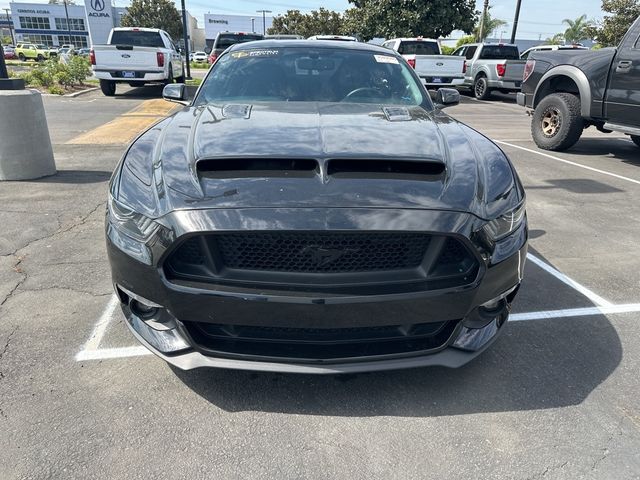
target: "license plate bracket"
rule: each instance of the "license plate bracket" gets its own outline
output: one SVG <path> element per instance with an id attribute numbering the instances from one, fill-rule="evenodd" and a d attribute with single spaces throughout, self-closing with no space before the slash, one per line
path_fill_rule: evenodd
<path id="1" fill-rule="evenodd" d="M 131 71 L 123 71 L 122 73 L 122 77 L 125 78 L 135 78 L 135 72 Z"/>

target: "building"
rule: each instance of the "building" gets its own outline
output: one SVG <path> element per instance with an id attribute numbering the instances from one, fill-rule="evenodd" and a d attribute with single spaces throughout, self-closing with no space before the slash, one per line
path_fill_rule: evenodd
<path id="1" fill-rule="evenodd" d="M 72 44 L 77 48 L 82 48 L 90 46 L 89 22 L 84 5 L 68 5 L 65 12 L 65 4 L 49 4 L 12 2 L 10 16 L 12 21 L 16 39 L 16 43 L 27 42 L 42 44 L 50 46 L 59 46 L 65 44 Z M 108 0 L 97 0 L 107 4 L 107 11 L 102 15 L 109 15 L 109 29 L 113 26 L 118 26 L 120 18 L 126 9 L 118 7 L 111 7 Z M 67 25 L 67 13 L 69 21 L 69 29 Z"/>
<path id="2" fill-rule="evenodd" d="M 263 18 L 261 14 L 256 14 L 255 16 L 245 15 L 205 14 L 204 16 L 206 45 L 211 48 L 216 37 L 219 32 L 229 31 L 236 32 L 247 32 L 263 34 L 265 30 L 271 27 L 274 17 L 266 16 L 263 29 Z"/>
<path id="3" fill-rule="evenodd" d="M 103 44 L 107 42 L 110 30 L 114 27 L 120 26 L 122 17 L 126 12 L 126 8 L 112 6 L 110 0 L 85 0 L 85 5 L 67 5 L 67 12 L 64 4 L 51 4 L 11 2 L 11 12 L 3 16 L 6 20 L 8 15 L 12 23 L 16 43 L 27 42 L 55 46 L 60 46 L 64 44 L 71 44 L 78 48 L 84 48 L 94 44 Z M 204 47 L 204 30 L 197 28 L 197 20 L 187 12 L 191 49 Z M 70 34 L 67 25 L 67 13 L 69 18 Z M 174 41 L 181 43 L 180 39 L 175 38 Z M 8 35 L 10 29 L 6 29 Z"/>

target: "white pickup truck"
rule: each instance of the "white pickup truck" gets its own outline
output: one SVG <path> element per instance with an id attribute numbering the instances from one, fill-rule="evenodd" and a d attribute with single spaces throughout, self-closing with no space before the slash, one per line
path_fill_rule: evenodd
<path id="1" fill-rule="evenodd" d="M 127 83 L 132 86 L 141 86 L 147 83 L 173 83 L 174 79 L 180 83 L 184 83 L 185 71 L 183 60 L 180 52 L 167 32 L 159 29 L 128 27 L 120 27 L 111 30 L 107 45 L 94 45 L 90 52 L 90 60 L 94 74 L 100 81 L 100 86 L 104 95 L 109 96 L 115 95 L 117 83 Z"/>
<path id="2" fill-rule="evenodd" d="M 385 41 L 383 46 L 396 51 L 403 56 L 414 69 L 425 85 L 429 88 L 455 87 L 464 83 L 465 67 L 464 59 L 442 54 L 439 42 L 437 40 L 419 37 L 415 38 L 398 38 Z"/>

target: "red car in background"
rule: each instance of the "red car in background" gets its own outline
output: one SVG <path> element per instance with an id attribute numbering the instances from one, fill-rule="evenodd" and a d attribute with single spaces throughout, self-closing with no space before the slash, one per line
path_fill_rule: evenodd
<path id="1" fill-rule="evenodd" d="M 6 60 L 17 59 L 17 57 L 15 53 L 15 47 L 8 45 L 7 46 L 3 46 L 4 55 L 4 59 Z"/>

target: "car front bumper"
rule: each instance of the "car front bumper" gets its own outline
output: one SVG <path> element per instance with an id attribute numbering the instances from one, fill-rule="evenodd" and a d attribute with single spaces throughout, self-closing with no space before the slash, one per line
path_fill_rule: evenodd
<path id="1" fill-rule="evenodd" d="M 459 367 L 476 357 L 494 341 L 508 318 L 509 308 L 521 279 L 526 256 L 527 230 L 525 223 L 511 236 L 496 246 L 495 262 L 488 261 L 483 264 L 475 281 L 462 287 L 435 290 L 403 292 L 388 294 L 333 294 L 301 291 L 234 288 L 223 285 L 176 284 L 167 279 L 161 266 L 167 252 L 157 252 L 152 260 L 146 264 L 133 258 L 121 248 L 118 232 L 107 224 L 107 244 L 113 279 L 129 327 L 137 339 L 153 353 L 181 369 L 206 367 L 322 374 L 347 373 L 437 365 L 449 367 Z M 252 329 L 263 328 L 282 331 L 299 330 L 314 332 L 324 329 L 369 330 L 384 329 L 394 325 L 409 326 L 443 324 L 442 342 L 433 348 L 411 348 L 406 351 L 331 357 L 293 356 L 264 354 L 259 351 L 226 349 L 205 344 L 194 335 L 194 325 L 219 324 L 231 331 L 236 327 Z M 434 231 L 437 225 L 450 234 L 448 214 L 417 213 L 416 223 Z M 221 226 L 222 212 L 200 213 L 199 229 L 208 232 L 207 220 Z M 156 312 L 146 319 L 133 305 L 134 300 L 155 308 Z M 477 322 L 479 311 L 495 299 L 499 306 Z M 178 212 L 169 223 L 173 225 L 185 225 L 188 212 Z M 366 214 L 355 209 L 344 213 L 344 219 L 366 218 Z M 306 219 L 323 218 L 320 212 L 310 212 Z M 462 224 L 458 215 L 451 215 L 451 222 Z M 224 345 L 234 344 L 232 332 Z"/>

